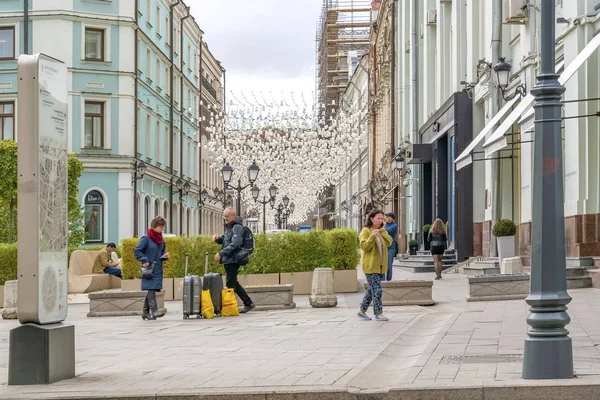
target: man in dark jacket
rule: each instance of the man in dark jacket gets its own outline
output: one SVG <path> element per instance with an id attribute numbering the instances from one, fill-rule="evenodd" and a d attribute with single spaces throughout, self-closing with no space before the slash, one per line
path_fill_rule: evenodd
<path id="1" fill-rule="evenodd" d="M 213 236 L 213 241 L 222 245 L 222 250 L 218 253 L 213 258 L 223 264 L 226 272 L 226 286 L 233 289 L 243 302 L 244 306 L 240 313 L 245 313 L 255 308 L 255 305 L 237 279 L 238 273 L 240 266 L 239 262 L 249 255 L 243 247 L 244 234 L 244 230 L 241 217 L 237 217 L 233 208 L 229 207 L 224 210 L 224 217 L 226 222 L 224 235 L 220 237 Z"/>

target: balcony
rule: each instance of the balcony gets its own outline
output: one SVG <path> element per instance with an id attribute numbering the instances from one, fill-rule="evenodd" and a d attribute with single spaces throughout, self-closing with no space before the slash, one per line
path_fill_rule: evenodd
<path id="1" fill-rule="evenodd" d="M 328 204 L 319 208 L 319 218 L 321 218 L 327 215 L 334 215 L 335 213 L 335 206 L 332 202 L 331 204 Z"/>
<path id="2" fill-rule="evenodd" d="M 203 92 L 204 90 L 208 92 L 213 98 L 213 99 L 218 100 L 217 96 L 217 92 L 208 81 L 205 77 L 202 77 L 201 81 L 202 83 L 202 88 Z"/>

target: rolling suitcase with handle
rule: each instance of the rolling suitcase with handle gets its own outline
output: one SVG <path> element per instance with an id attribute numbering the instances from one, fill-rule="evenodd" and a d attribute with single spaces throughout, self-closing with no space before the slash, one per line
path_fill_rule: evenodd
<path id="1" fill-rule="evenodd" d="M 219 273 L 208 273 L 208 263 L 206 261 L 205 269 L 205 273 L 203 283 L 203 290 L 209 290 L 211 298 L 213 303 L 215 315 L 221 315 L 221 293 L 223 289 L 223 284 L 222 275 Z M 208 261 L 208 253 L 206 253 L 206 260 Z"/>
<path id="2" fill-rule="evenodd" d="M 195 315 L 199 319 L 201 316 L 201 293 L 202 287 L 201 278 L 197 275 L 188 275 L 188 270 L 189 258 L 186 252 L 185 269 L 185 274 L 183 292 L 183 318 L 187 319 L 191 316 Z"/>

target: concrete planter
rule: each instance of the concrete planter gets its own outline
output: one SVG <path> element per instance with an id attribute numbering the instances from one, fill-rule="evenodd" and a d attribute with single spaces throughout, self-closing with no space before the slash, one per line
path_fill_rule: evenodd
<path id="1" fill-rule="evenodd" d="M 273 273 L 271 274 L 258 274 L 242 275 L 238 275 L 238 280 L 240 284 L 244 287 L 249 286 L 263 286 L 280 285 L 279 273 Z M 224 284 L 226 278 L 226 274 L 223 274 Z"/>
<path id="2" fill-rule="evenodd" d="M 164 300 L 166 301 L 170 301 L 174 300 L 174 278 L 165 278 L 164 277 L 163 282 Z"/>
<path id="3" fill-rule="evenodd" d="M 488 301 L 507 300 L 524 299 L 529 295 L 530 287 L 530 278 L 528 274 L 512 274 L 510 275 L 500 275 L 472 276 L 468 277 L 469 287 L 469 291 L 467 295 L 466 300 L 470 302 L 477 301 Z"/>
<path id="4" fill-rule="evenodd" d="M 433 281 L 418 280 L 410 281 L 396 281 L 382 282 L 383 296 L 382 298 L 383 306 L 391 306 L 412 305 L 427 306 L 435 304 L 432 298 L 432 291 Z"/>
<path id="5" fill-rule="evenodd" d="M 516 236 L 509 236 L 497 237 L 498 253 L 498 260 L 501 265 L 503 258 L 508 258 L 515 257 L 516 250 L 515 237 Z"/>
<path id="6" fill-rule="evenodd" d="M 122 280 L 121 285 L 121 291 L 140 291 L 141 289 L 141 279 L 129 279 L 127 280 Z"/>
<path id="7" fill-rule="evenodd" d="M 358 287 L 357 270 L 334 270 L 334 293 L 354 293 L 358 291 Z"/>
<path id="8" fill-rule="evenodd" d="M 280 273 L 280 284 L 284 285 L 289 284 L 293 284 L 293 290 L 295 295 L 307 295 L 311 294 L 312 278 L 313 274 L 311 270 L 310 272 L 283 273 Z"/>
<path id="9" fill-rule="evenodd" d="M 178 301 L 183 299 L 183 292 L 184 278 L 173 278 L 173 300 Z"/>
<path id="10" fill-rule="evenodd" d="M 2 316 L 3 319 L 17 319 L 18 317 L 17 311 L 18 305 L 18 280 L 13 280 L 11 281 L 6 281 L 4 288 L 4 294 Z"/>
<path id="11" fill-rule="evenodd" d="M 297 307 L 293 300 L 294 288 L 293 284 L 277 285 L 251 286 L 246 286 L 245 289 L 248 294 L 256 305 L 255 310 L 272 310 L 291 309 Z M 243 304 L 240 298 L 236 296 L 239 306 L 242 308 Z"/>
<path id="12" fill-rule="evenodd" d="M 4 285 L 0 285 L 0 306 L 2 306 L 3 308 L 4 302 Z"/>
<path id="13" fill-rule="evenodd" d="M 89 317 L 103 317 L 126 316 L 141 316 L 143 307 L 144 300 L 146 296 L 147 291 L 120 291 L 106 290 L 108 291 L 97 292 L 89 294 L 90 304 L 90 312 L 86 315 Z M 162 291 L 156 294 L 157 305 L 160 311 L 166 313 L 166 309 L 164 306 L 164 296 L 165 292 Z"/>

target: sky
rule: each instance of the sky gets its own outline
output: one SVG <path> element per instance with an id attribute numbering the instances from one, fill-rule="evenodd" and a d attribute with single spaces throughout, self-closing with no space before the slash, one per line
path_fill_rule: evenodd
<path id="1" fill-rule="evenodd" d="M 271 92 L 275 94 L 304 91 L 310 97 L 315 85 L 315 39 L 317 22 L 319 18 L 322 0 L 188 0 L 192 14 L 204 32 L 204 39 L 213 54 L 222 64 L 226 70 L 226 92 Z"/>

